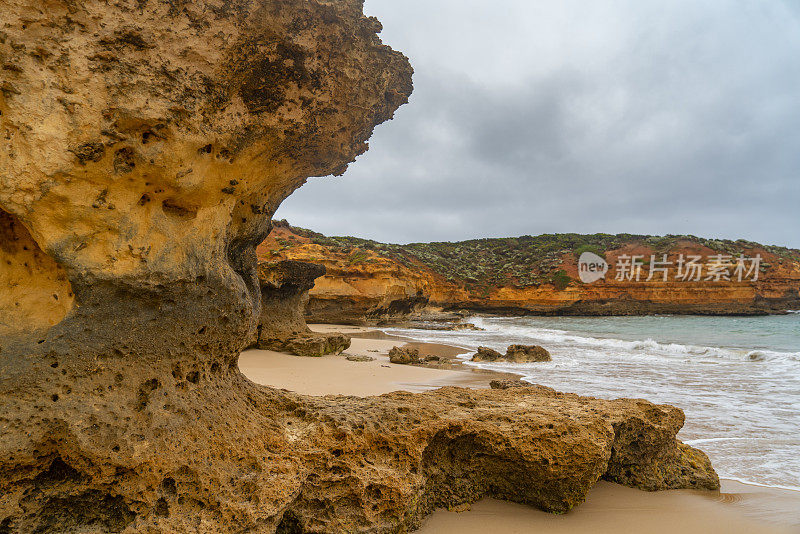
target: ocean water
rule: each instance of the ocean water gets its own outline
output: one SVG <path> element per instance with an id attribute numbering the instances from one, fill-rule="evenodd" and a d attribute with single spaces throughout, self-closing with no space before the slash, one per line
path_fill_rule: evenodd
<path id="1" fill-rule="evenodd" d="M 469 364 L 484 368 L 521 373 L 527 381 L 552 387 L 557 390 L 604 398 L 634 397 L 677 406 L 686 412 L 686 423 L 679 435 L 680 439 L 707 452 L 721 477 L 770 486 L 800 489 L 800 312 L 784 316 L 750 317 L 650 316 L 646 317 L 476 317 L 467 319 L 485 331 L 437 331 L 391 328 L 385 331 L 427 341 L 453 344 L 472 352 L 481 344 L 504 352 L 507 345 L 514 343 L 542 345 L 552 353 L 553 362 L 529 364 Z"/>

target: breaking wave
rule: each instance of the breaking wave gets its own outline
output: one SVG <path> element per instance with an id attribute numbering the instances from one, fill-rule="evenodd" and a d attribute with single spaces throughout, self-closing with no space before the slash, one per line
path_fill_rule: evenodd
<path id="1" fill-rule="evenodd" d="M 481 318 L 472 318 L 471 322 L 487 331 L 519 339 L 525 339 L 545 346 L 564 345 L 580 348 L 617 353 L 623 352 L 634 355 L 638 353 L 669 358 L 698 358 L 712 360 L 723 360 L 745 362 L 761 362 L 774 361 L 800 363 L 800 352 L 784 352 L 762 349 L 757 350 L 738 348 L 729 348 L 658 342 L 651 338 L 639 340 L 627 340 L 579 334 L 556 329 L 541 328 L 508 324 L 499 324 L 494 321 L 485 321 Z"/>

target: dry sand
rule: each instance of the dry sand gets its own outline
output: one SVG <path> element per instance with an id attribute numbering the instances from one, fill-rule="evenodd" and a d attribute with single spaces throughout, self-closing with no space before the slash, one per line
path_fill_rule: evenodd
<path id="1" fill-rule="evenodd" d="M 425 534 L 482 534 L 490 531 L 494 534 L 551 533 L 590 534 L 661 533 L 716 534 L 800 533 L 800 492 L 755 486 L 724 480 L 722 492 L 704 492 L 681 490 L 649 493 L 601 481 L 590 493 L 586 502 L 565 515 L 553 515 L 526 506 L 489 499 L 473 504 L 470 510 L 461 512 L 437 511 L 429 517 L 418 532 Z M 322 332 L 337 331 L 357 336 L 345 354 L 373 356 L 376 360 L 368 362 L 349 362 L 344 355 L 307 358 L 260 350 L 250 350 L 241 354 L 239 365 L 243 373 L 254 382 L 310 395 L 342 395 L 371 396 L 398 390 L 417 392 L 448 385 L 467 387 L 488 387 L 488 380 L 497 375 L 474 372 L 469 370 L 446 370 L 390 364 L 386 353 L 395 345 L 404 345 L 403 340 L 384 335 L 373 335 L 369 328 L 328 325 L 311 325 L 314 330 Z M 452 356 L 461 350 L 442 345 L 413 343 L 424 353 Z"/>
<path id="2" fill-rule="evenodd" d="M 468 371 L 441 370 L 407 365 L 390 364 L 387 354 L 391 348 L 405 343 L 391 340 L 353 338 L 351 347 L 343 354 L 370 356 L 376 360 L 367 362 L 349 362 L 344 355 L 331 355 L 318 358 L 306 358 L 263 350 L 249 350 L 242 353 L 239 362 L 240 369 L 249 378 L 257 383 L 310 395 L 339 395 L 372 396 L 399 390 L 418 392 L 433 389 L 447 385 L 456 385 L 466 387 L 488 387 L 488 381 L 485 375 Z"/>

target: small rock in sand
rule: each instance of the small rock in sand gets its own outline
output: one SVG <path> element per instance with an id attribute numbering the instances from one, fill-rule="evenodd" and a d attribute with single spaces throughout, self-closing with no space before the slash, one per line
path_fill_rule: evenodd
<path id="1" fill-rule="evenodd" d="M 349 361 L 358 362 L 365 362 L 374 361 L 375 358 L 365 355 L 352 355 L 349 354 L 345 355 L 347 360 Z"/>

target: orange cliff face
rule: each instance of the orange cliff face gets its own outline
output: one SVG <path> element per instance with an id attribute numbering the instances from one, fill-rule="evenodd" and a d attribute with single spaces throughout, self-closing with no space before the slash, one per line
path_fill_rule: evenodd
<path id="1" fill-rule="evenodd" d="M 370 250 L 359 251 L 355 254 L 313 243 L 310 238 L 297 234 L 289 227 L 277 223 L 270 235 L 257 249 L 259 262 L 272 262 L 291 259 L 325 265 L 326 274 L 316 279 L 307 308 L 309 322 L 327 322 L 356 323 L 369 322 L 369 317 L 377 320 L 391 316 L 401 317 L 428 304 L 433 293 L 446 302 L 457 301 L 467 296 L 444 280 L 437 280 L 435 273 L 421 265 L 416 270 Z"/>
<path id="2" fill-rule="evenodd" d="M 739 315 L 780 313 L 800 308 L 800 252 L 736 241 L 734 255 L 722 251 L 712 242 L 713 248 L 701 240 L 687 237 L 671 240 L 668 249 L 650 244 L 647 239 L 623 238 L 617 247 L 596 251 L 606 258 L 609 268 L 604 278 L 591 283 L 580 282 L 578 259 L 580 250 L 563 250 L 545 260 L 531 258 L 530 270 L 535 273 L 534 278 L 520 281 L 509 274 L 503 281 L 455 275 L 447 267 L 465 259 L 444 249 L 442 264 L 436 264 L 412 246 L 389 246 L 353 239 L 340 246 L 332 246 L 328 238 L 278 222 L 267 240 L 258 247 L 259 261 L 298 260 L 319 263 L 326 267 L 328 273 L 318 279 L 311 293 L 307 313 L 309 322 L 376 323 L 406 318 L 418 311 L 424 315 L 442 311 L 462 310 L 504 314 L 589 315 L 690 314 Z M 698 282 L 695 273 L 687 281 L 677 277 L 679 262 L 699 255 L 704 269 Z M 732 264 L 723 269 L 731 279 L 708 280 L 710 263 L 719 254 Z M 748 259 L 740 282 L 734 268 L 739 254 Z M 625 268 L 632 257 L 637 257 L 638 272 Z M 750 258 L 761 257 L 756 278 Z M 666 282 L 660 268 L 668 268 Z M 460 251 L 460 243 L 448 244 Z M 505 259 L 502 254 L 497 264 L 501 265 Z"/>

